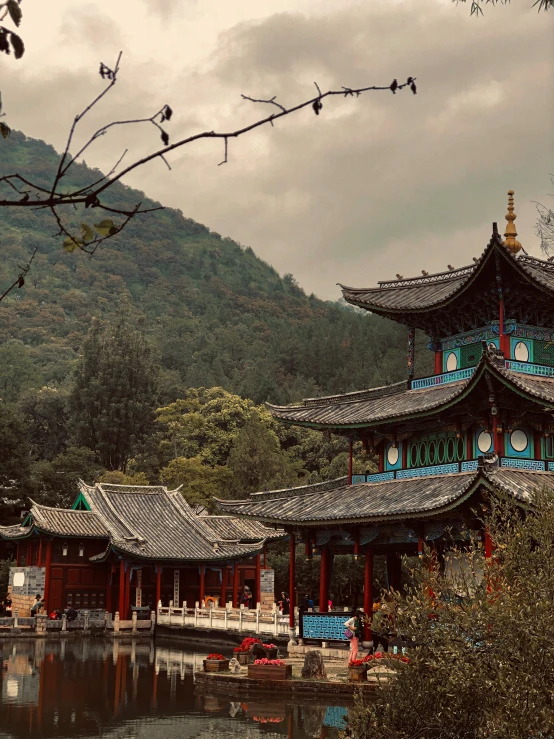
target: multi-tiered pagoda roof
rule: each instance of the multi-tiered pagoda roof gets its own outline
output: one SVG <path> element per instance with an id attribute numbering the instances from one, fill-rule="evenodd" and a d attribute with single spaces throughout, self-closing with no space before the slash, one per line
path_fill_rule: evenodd
<path id="1" fill-rule="evenodd" d="M 514 226 L 513 194 L 510 190 L 505 239 L 500 236 L 496 226 L 483 254 L 467 267 L 405 279 L 379 282 L 377 287 L 365 288 L 341 287 L 347 302 L 408 326 L 408 380 L 392 385 L 306 400 L 293 406 L 269 406 L 273 416 L 281 421 L 346 436 L 352 443 L 362 441 L 368 454 L 368 471 L 354 475 L 351 465 L 347 477 L 319 485 L 253 494 L 241 501 L 219 502 L 226 512 L 300 531 L 308 528 L 345 526 L 347 533 L 353 526 L 402 521 L 405 525 L 442 520 L 469 522 L 472 508 L 498 488 L 522 503 L 530 503 L 534 489 L 554 486 L 554 263 L 524 254 Z M 435 359 L 435 374 L 429 377 L 413 379 L 415 328 L 427 333 Z"/>

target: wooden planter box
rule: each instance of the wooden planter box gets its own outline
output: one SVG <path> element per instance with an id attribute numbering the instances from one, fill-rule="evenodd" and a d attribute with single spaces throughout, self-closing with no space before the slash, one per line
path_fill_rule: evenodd
<path id="1" fill-rule="evenodd" d="M 359 666 L 354 666 L 348 667 L 348 678 L 349 682 L 360 682 L 367 681 L 367 669 L 366 665 L 361 665 Z"/>
<path id="2" fill-rule="evenodd" d="M 253 662 L 253 656 L 250 651 L 246 652 L 238 652 L 234 653 L 235 658 L 237 659 L 240 665 L 247 665 Z"/>
<path id="3" fill-rule="evenodd" d="M 229 670 L 229 659 L 221 660 L 215 660 L 203 659 L 203 668 L 205 672 L 221 672 Z"/>
<path id="4" fill-rule="evenodd" d="M 250 664 L 248 667 L 248 677 L 254 679 L 281 680 L 285 680 L 292 677 L 292 665 L 258 665 Z"/>

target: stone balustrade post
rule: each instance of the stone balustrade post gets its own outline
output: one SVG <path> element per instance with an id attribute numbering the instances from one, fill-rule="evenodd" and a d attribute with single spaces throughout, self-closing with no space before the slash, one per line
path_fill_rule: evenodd
<path id="1" fill-rule="evenodd" d="M 120 630 L 120 616 L 119 611 L 116 611 L 114 619 L 114 635 L 115 633 L 119 634 Z"/>
<path id="2" fill-rule="evenodd" d="M 14 616 L 13 615 L 14 620 L 13 627 L 15 629 L 19 628 L 19 612 L 17 608 L 13 610 Z"/>
<path id="3" fill-rule="evenodd" d="M 48 620 L 48 616 L 44 614 L 37 614 L 35 619 L 36 627 L 36 633 L 46 634 L 46 625 Z"/>
<path id="4" fill-rule="evenodd" d="M 83 614 L 83 631 L 88 631 L 90 627 L 90 612 L 86 609 Z"/>
<path id="5" fill-rule="evenodd" d="M 67 615 L 64 613 L 62 616 L 62 629 L 61 627 L 62 632 L 67 632 Z"/>
<path id="6" fill-rule="evenodd" d="M 137 612 L 133 610 L 132 617 L 132 631 L 131 633 L 135 635 L 137 634 Z"/>
<path id="7" fill-rule="evenodd" d="M 186 617 L 187 605 L 187 601 L 183 601 L 182 606 L 182 626 L 185 626 L 186 624 Z"/>
<path id="8" fill-rule="evenodd" d="M 156 613 L 155 611 L 151 611 L 151 632 L 153 635 L 155 631 L 156 621 Z"/>

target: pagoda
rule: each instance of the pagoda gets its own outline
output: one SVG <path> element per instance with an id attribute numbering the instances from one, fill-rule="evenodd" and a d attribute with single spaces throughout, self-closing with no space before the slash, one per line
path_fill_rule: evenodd
<path id="1" fill-rule="evenodd" d="M 491 237 L 482 254 L 472 265 L 435 274 L 379 282 L 377 287 L 363 288 L 340 286 L 348 303 L 407 326 L 407 381 L 346 394 L 306 399 L 300 405 L 270 406 L 273 416 L 280 421 L 346 437 L 350 443 L 348 474 L 342 478 L 309 486 L 251 494 L 246 500 L 218 502 L 224 512 L 284 528 L 290 535 L 290 591 L 294 595 L 294 557 L 296 542 L 303 542 L 307 558 L 320 554 L 320 613 L 327 610 L 333 554 L 346 553 L 365 557 L 364 610 L 370 612 L 373 599 L 373 556 L 386 555 L 389 586 L 400 587 L 401 555 L 420 555 L 426 545 L 436 550 L 438 560 L 452 539 L 462 541 L 470 530 L 481 534 L 487 558 L 492 555 L 492 543 L 475 512 L 485 510 L 491 495 L 500 490 L 525 506 L 538 488 L 554 488 L 554 263 L 527 255 L 517 239 L 513 195 L 510 190 L 504 240 L 494 222 Z M 434 354 L 434 375 L 414 379 L 415 329 L 421 329 L 429 338 L 429 348 Z M 316 619 L 305 615 L 299 635 L 342 639 L 343 619 L 314 627 Z M 367 454 L 378 460 L 378 471 L 366 475 L 353 474 L 352 451 L 354 442 L 361 442 Z"/>

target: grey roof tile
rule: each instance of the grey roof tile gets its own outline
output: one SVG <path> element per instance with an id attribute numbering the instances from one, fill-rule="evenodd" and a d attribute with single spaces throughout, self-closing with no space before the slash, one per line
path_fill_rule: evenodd
<path id="1" fill-rule="evenodd" d="M 533 492 L 545 486 L 554 490 L 554 473 L 504 468 L 488 468 L 482 471 L 348 485 L 343 478 L 330 482 L 327 491 L 314 491 L 312 486 L 268 493 L 263 496 L 254 494 L 244 501 L 219 501 L 220 508 L 237 516 L 243 516 L 283 525 L 308 525 L 374 522 L 435 515 L 458 505 L 483 483 L 487 488 L 495 485 L 522 502 L 531 502 Z"/>
<path id="2" fill-rule="evenodd" d="M 554 291 L 554 265 L 544 260 L 522 254 L 515 256 L 506 249 L 500 236 L 494 234 L 477 263 L 451 271 L 406 279 L 383 281 L 375 288 L 354 288 L 341 285 L 344 299 L 348 302 L 379 313 L 410 312 L 426 311 L 454 298 L 457 294 L 463 292 L 465 288 L 486 266 L 494 249 L 499 249 L 503 257 L 521 273 L 528 276 L 532 281 L 549 291 Z"/>
<path id="3" fill-rule="evenodd" d="M 108 530 L 99 517 L 93 512 L 77 510 L 54 508 L 33 504 L 31 512 L 36 528 L 45 532 L 60 536 L 91 538 L 108 538 L 109 534 Z"/>

